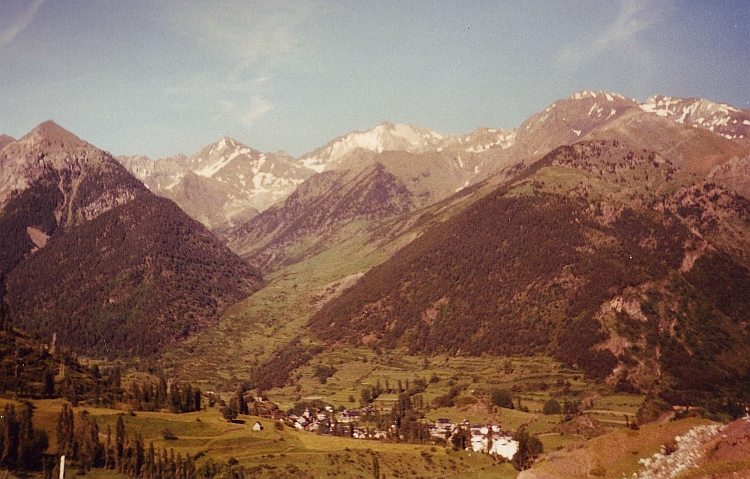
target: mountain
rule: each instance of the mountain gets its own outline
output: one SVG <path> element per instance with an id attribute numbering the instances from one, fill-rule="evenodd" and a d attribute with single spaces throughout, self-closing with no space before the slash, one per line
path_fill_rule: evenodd
<path id="1" fill-rule="evenodd" d="M 651 112 L 663 117 L 670 118 L 676 122 L 699 128 L 707 129 L 729 139 L 750 139 L 750 111 L 738 109 L 728 104 L 712 102 L 708 100 L 695 98 L 684 99 L 658 95 L 654 95 L 639 107 L 645 111 Z"/>
<path id="2" fill-rule="evenodd" d="M 183 155 L 154 161 L 142 156 L 122 157 L 117 159 L 154 193 L 172 199 L 194 218 L 211 228 L 247 217 L 247 213 L 261 211 L 291 193 L 300 183 L 314 173 L 300 165 L 289 155 L 283 152 L 273 153 L 261 153 L 246 146 L 231 138 L 226 137 L 188 157 Z"/>
<path id="3" fill-rule="evenodd" d="M 126 172 L 117 162 L 112 162 L 110 156 L 80 139 L 51 121 L 46 121 L 17 141 L 9 144 L 0 152 L 0 209 L 14 196 L 21 193 L 40 180 L 56 176 L 64 195 L 64 203 L 56 213 L 58 223 L 65 226 L 79 224 L 83 221 L 92 219 L 103 212 L 131 200 L 145 191 L 143 185 Z"/>
<path id="4" fill-rule="evenodd" d="M 388 122 L 384 122 L 369 131 L 355 131 L 331 141 L 325 145 L 313 151 L 302 156 L 299 161 L 305 166 L 319 173 L 328 170 L 350 168 L 351 158 L 353 154 L 360 152 L 381 153 L 385 151 L 405 151 L 411 153 L 422 153 L 438 145 L 445 135 L 425 128 L 411 125 L 392 124 Z"/>
<path id="5" fill-rule="evenodd" d="M 385 348 L 404 346 L 414 353 L 493 354 L 548 354 L 620 389 L 656 390 L 677 401 L 706 397 L 718 389 L 750 392 L 750 363 L 745 354 L 750 346 L 750 302 L 744 292 L 750 285 L 750 200 L 698 174 L 729 158 L 720 151 L 702 159 L 708 166 L 700 168 L 698 155 L 684 152 L 706 150 L 705 135 L 711 135 L 712 145 L 731 149 L 736 144 L 709 131 L 699 131 L 645 111 L 634 104 L 607 125 L 593 125 L 586 136 L 598 137 L 559 147 L 526 167 L 518 176 L 470 204 L 460 204 L 446 221 L 438 221 L 384 263 L 368 271 L 354 286 L 326 304 L 310 319 L 309 329 L 328 344 L 349 343 Z M 651 135 L 662 150 L 644 149 L 636 132 L 636 124 Z M 588 98 L 589 110 L 602 99 Z"/>
<path id="6" fill-rule="evenodd" d="M 402 181 L 419 176 L 426 177 L 434 172 L 435 168 L 452 170 L 450 177 L 440 177 L 441 185 L 452 192 L 486 177 L 488 169 L 482 167 L 482 160 L 491 149 L 507 149 L 515 143 L 516 130 L 500 130 L 480 127 L 472 133 L 449 136 L 418 126 L 384 122 L 369 131 L 355 131 L 338 138 L 315 150 L 302 156 L 299 161 L 304 165 L 318 172 L 334 170 L 356 169 L 375 163 L 389 164 L 389 157 L 398 156 L 402 165 L 409 164 L 409 171 L 394 171 Z"/>
<path id="7" fill-rule="evenodd" d="M 16 140 L 12 137 L 8 135 L 2 134 L 4 135 L 0 135 L 0 150 L 1 150 L 7 145 L 15 141 Z"/>
<path id="8" fill-rule="evenodd" d="M 79 139 L 53 122 L 43 123 L 19 140 L 9 144 L 0 151 L 0 204 L 2 231 L 0 238 L 0 276 L 11 270 L 26 256 L 46 244 L 47 239 L 56 233 L 58 229 L 65 231 L 92 219 L 105 212 L 147 193 L 147 189 L 108 154 Z"/>
<path id="9" fill-rule="evenodd" d="M 386 122 L 368 131 L 351 133 L 337 139 L 301 158 L 299 163 L 322 172 L 311 177 L 284 201 L 274 205 L 248 221 L 232 227 L 216 229 L 216 233 L 225 240 L 232 250 L 256 264 L 271 270 L 289 261 L 298 261 L 344 240 L 356 231 L 386 219 L 433 204 L 448 197 L 471 183 L 477 172 L 476 161 L 482 150 L 513 138 L 497 130 L 480 129 L 471 134 L 455 138 L 415 126 L 390 124 Z"/>
<path id="10" fill-rule="evenodd" d="M 448 136 L 416 126 L 383 123 L 368 131 L 356 131 L 336 139 L 300 158 L 299 162 L 318 171 L 357 172 L 377 165 L 408 191 L 411 197 L 408 208 L 398 208 L 399 214 L 438 203 L 460 190 L 487 180 L 499 185 L 561 145 L 570 145 L 586 139 L 615 139 L 659 152 L 680 167 L 704 176 L 734 157 L 741 158 L 747 147 L 710 130 L 711 126 L 704 121 L 700 127 L 687 129 L 680 119 L 648 106 L 650 101 L 643 104 L 618 94 L 598 91 L 581 91 L 568 98 L 559 100 L 527 120 L 516 130 L 479 129 L 469 134 Z M 280 259 L 280 249 L 290 248 L 292 239 L 309 244 L 324 228 L 297 228 L 297 215 L 278 214 L 280 206 L 272 213 L 218 232 L 240 254 L 249 257 L 259 255 L 257 260 L 269 267 L 268 258 Z M 747 183 L 741 174 L 746 162 L 735 160 L 736 168 L 713 172 L 716 179 L 722 178 L 722 184 L 741 187 Z M 735 126 L 734 136 L 741 138 L 742 112 L 726 105 L 713 108 L 718 112 L 736 113 L 738 118 L 715 121 Z M 342 216 L 322 219 L 323 209 L 318 207 L 315 217 L 320 225 L 340 228 L 347 223 Z M 328 194 L 312 185 L 304 194 L 311 205 L 335 204 L 322 197 L 311 198 L 310 191 Z M 343 236 L 329 231 L 327 243 Z M 371 223 L 386 217 L 382 214 L 366 219 Z M 306 245 L 294 250 L 312 252 Z M 289 229 L 297 231 L 295 235 L 288 235 Z M 351 219 L 365 219 L 354 214 Z M 270 249 L 265 253 L 261 252 L 267 245 Z M 298 206 L 293 211 L 302 212 Z"/>
<path id="11" fill-rule="evenodd" d="M 261 286 L 262 280 L 256 271 L 222 245 L 200 224 L 190 218 L 172 202 L 154 195 L 109 154 L 83 141 L 52 122 L 46 122 L 0 151 L 0 274 L 7 289 L 5 296 L 13 322 L 24 329 L 51 337 L 55 332 L 61 345 L 98 355 L 149 354 L 214 322 L 226 306 L 250 294 Z"/>
<path id="12" fill-rule="evenodd" d="M 362 219 L 364 229 L 371 222 L 414 210 L 415 199 L 410 190 L 381 164 L 377 163 L 360 170 L 335 170 L 317 174 L 298 187 L 288 198 L 261 213 L 250 221 L 227 232 L 225 236 L 229 247 L 252 263 L 267 269 L 274 269 L 284 263 L 295 262 L 320 252 L 342 240 L 342 228 Z M 350 228 L 347 235 L 357 234 Z"/>

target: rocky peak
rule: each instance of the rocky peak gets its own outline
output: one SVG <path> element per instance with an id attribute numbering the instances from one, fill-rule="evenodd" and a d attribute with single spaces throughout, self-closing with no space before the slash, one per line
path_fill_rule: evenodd
<path id="1" fill-rule="evenodd" d="M 64 205 L 60 205 L 55 215 L 60 223 L 76 223 L 89 220 L 110 209 L 129 201 L 146 188 L 131 175 L 109 154 L 84 141 L 52 121 L 46 121 L 15 142 L 9 144 L 0 151 L 0 209 L 4 206 L 13 194 L 19 194 L 42 181 L 53 184 L 64 197 Z"/>
<path id="2" fill-rule="evenodd" d="M 18 143 L 26 146 L 44 150 L 65 150 L 82 148 L 90 145 L 72 133 L 58 125 L 52 119 L 42 123 L 32 130 L 18 141 Z"/>
<path id="3" fill-rule="evenodd" d="M 2 134 L 4 135 L 0 135 L 0 150 L 1 150 L 7 145 L 15 141 L 16 140 L 12 137 L 8 135 Z"/>
<path id="4" fill-rule="evenodd" d="M 335 139 L 323 146 L 301 157 L 300 162 L 306 167 L 318 172 L 340 168 L 350 158 L 358 152 L 364 151 L 374 153 L 381 153 L 385 151 L 405 151 L 411 153 L 422 153 L 438 145 L 446 137 L 441 133 L 418 126 L 401 124 L 394 124 L 386 121 L 367 131 L 355 131 Z"/>
<path id="5" fill-rule="evenodd" d="M 705 99 L 693 98 L 686 99 L 659 95 L 655 95 L 639 106 L 642 110 L 671 119 L 678 123 L 684 124 L 698 128 L 703 128 L 721 135 L 728 139 L 741 139 L 750 138 L 750 110 L 741 110 L 730 105 L 722 103 L 716 103 Z"/>

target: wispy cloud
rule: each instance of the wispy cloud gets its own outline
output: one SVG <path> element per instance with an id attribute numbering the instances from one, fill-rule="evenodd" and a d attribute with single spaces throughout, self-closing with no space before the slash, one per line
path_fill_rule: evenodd
<path id="1" fill-rule="evenodd" d="M 249 128 L 261 117 L 273 109 L 273 107 L 270 101 L 263 98 L 259 95 L 252 95 L 251 100 L 251 107 L 240 116 L 240 120 L 242 124 Z"/>
<path id="2" fill-rule="evenodd" d="M 218 54 L 231 56 L 239 62 L 238 67 L 243 68 L 257 67 L 260 62 L 273 62 L 292 52 L 300 42 L 296 35 L 296 29 L 310 11 L 306 2 L 288 2 L 266 1 L 240 2 L 229 0 L 208 0 L 185 5 L 180 2 L 173 14 L 178 25 L 205 48 Z"/>
<path id="3" fill-rule="evenodd" d="M 224 114 L 232 115 L 246 127 L 250 127 L 261 117 L 274 108 L 267 94 L 275 74 L 299 50 L 300 42 L 298 35 L 299 28 L 311 11 L 309 2 L 288 2 L 266 1 L 239 2 L 231 0 L 208 0 L 176 6 L 172 18 L 174 25 L 189 36 L 196 44 L 214 57 L 217 64 L 225 69 L 224 74 L 217 75 L 215 71 L 206 72 L 201 88 L 219 96 L 215 101 Z M 198 85 L 186 85 L 190 88 Z"/>
<path id="4" fill-rule="evenodd" d="M 562 65 L 576 67 L 586 61 L 594 58 L 612 49 L 622 47 L 633 43 L 638 34 L 650 28 L 663 19 L 664 9 L 668 2 L 661 2 L 657 4 L 651 0 L 621 0 L 617 16 L 614 22 L 608 25 L 594 40 L 588 39 L 568 45 L 562 50 L 558 57 L 558 62 Z"/>
<path id="5" fill-rule="evenodd" d="M 32 0 L 24 11 L 23 11 L 14 19 L 8 27 L 0 31 L 0 48 L 7 46 L 10 42 L 30 24 L 39 8 L 43 4 L 45 0 Z"/>

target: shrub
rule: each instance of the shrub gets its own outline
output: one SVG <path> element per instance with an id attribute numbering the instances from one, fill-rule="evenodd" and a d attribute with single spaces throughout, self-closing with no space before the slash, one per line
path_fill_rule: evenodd
<path id="1" fill-rule="evenodd" d="M 560 414 L 562 411 L 561 407 L 558 401 L 553 399 L 549 399 L 551 400 L 546 401 L 542 409 L 542 413 L 546 415 Z"/>
<path id="2" fill-rule="evenodd" d="M 510 409 L 514 409 L 514 407 L 511 394 L 507 390 L 501 389 L 492 389 L 490 393 L 490 402 L 494 405 L 501 407 Z"/>

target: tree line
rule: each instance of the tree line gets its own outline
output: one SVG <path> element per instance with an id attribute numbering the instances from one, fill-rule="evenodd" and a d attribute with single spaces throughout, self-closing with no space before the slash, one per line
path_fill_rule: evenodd
<path id="1" fill-rule="evenodd" d="M 178 452 L 175 456 L 174 449 L 157 451 L 151 441 L 146 448 L 142 437 L 138 434 L 128 435 L 122 414 L 118 415 L 114 435 L 109 425 L 103 435 L 95 418 L 83 409 L 76 418 L 71 407 L 65 403 L 58 416 L 56 425 L 57 437 L 57 457 L 64 456 L 68 459 L 84 473 L 92 469 L 110 469 L 129 476 L 150 479 L 193 479 L 197 477 L 195 462 L 188 452 L 184 457 Z M 105 439 L 101 442 L 102 435 Z"/>

